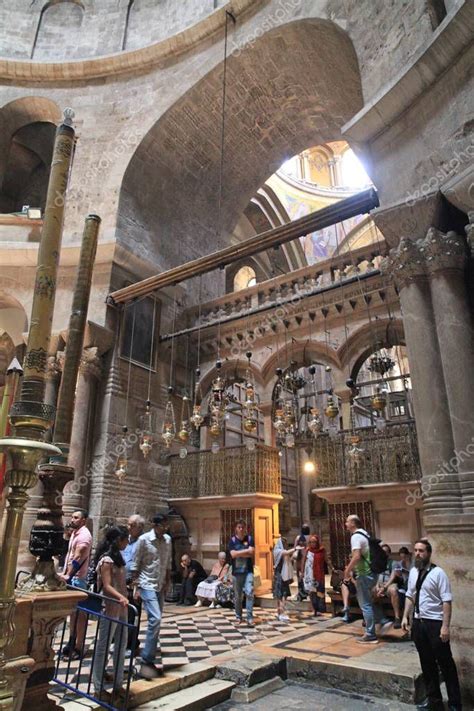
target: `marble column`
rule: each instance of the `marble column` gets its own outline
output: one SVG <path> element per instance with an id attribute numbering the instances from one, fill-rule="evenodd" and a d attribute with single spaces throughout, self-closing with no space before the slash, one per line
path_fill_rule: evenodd
<path id="1" fill-rule="evenodd" d="M 79 507 L 88 507 L 87 457 L 93 425 L 96 385 L 100 377 L 102 369 L 97 347 L 91 347 L 84 350 L 81 360 L 76 390 L 72 431 L 68 461 L 68 465 L 74 468 L 75 472 L 74 480 L 67 485 L 64 492 L 64 501 L 63 508 L 66 516 Z"/>
<path id="2" fill-rule="evenodd" d="M 474 421 L 472 412 L 474 400 L 474 376 L 473 372 L 474 336 L 465 279 L 467 260 L 467 246 L 465 238 L 453 232 L 444 233 L 432 227 L 421 245 L 425 258 L 430 279 L 431 295 L 448 402 L 454 445 L 454 453 L 453 464 L 457 467 L 462 501 L 462 507 L 465 512 L 474 513 Z"/>
<path id="3" fill-rule="evenodd" d="M 448 401 L 431 297 L 425 259 L 418 242 L 402 239 L 397 248 L 391 251 L 389 260 L 385 267 L 393 276 L 398 289 L 402 309 L 405 334 L 413 386 L 413 401 L 417 430 L 420 461 L 423 474 L 423 487 L 425 524 L 428 517 L 449 514 L 455 516 L 463 510 L 457 469 L 447 471 L 442 467 L 451 460 L 454 450 L 454 443 Z"/>

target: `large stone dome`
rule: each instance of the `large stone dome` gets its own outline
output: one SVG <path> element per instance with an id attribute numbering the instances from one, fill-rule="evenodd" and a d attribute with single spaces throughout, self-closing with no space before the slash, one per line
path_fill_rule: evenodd
<path id="1" fill-rule="evenodd" d="M 144 47 L 170 37 L 194 25 L 225 4 L 227 0 L 182 0 L 178 3 L 171 0 L 18 0 L 14 3 L 8 3 L 4 0 L 0 4 L 0 24 L 9 31 L 2 33 L 0 41 L 0 57 L 48 61 L 85 59 Z"/>

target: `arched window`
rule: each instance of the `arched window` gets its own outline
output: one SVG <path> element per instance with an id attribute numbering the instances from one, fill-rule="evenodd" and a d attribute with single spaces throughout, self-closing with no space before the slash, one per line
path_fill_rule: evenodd
<path id="1" fill-rule="evenodd" d="M 248 288 L 255 285 L 257 283 L 256 272 L 252 267 L 248 266 L 242 266 L 237 272 L 234 277 L 234 291 L 237 291 Z"/>
<path id="2" fill-rule="evenodd" d="M 0 191 L 0 213 L 21 212 L 23 206 L 27 204 L 31 207 L 44 209 L 48 183 L 56 128 L 54 124 L 39 121 L 25 125 L 14 134 L 11 140 L 8 155 L 8 159 Z"/>
<path id="3" fill-rule="evenodd" d="M 83 20 L 84 8 L 80 0 L 49 0 L 42 9 L 39 20 L 30 58 L 51 60 L 56 59 L 64 59 L 64 32 L 66 27 L 69 33 L 80 28 Z M 68 54 L 71 59 L 77 56 L 74 49 L 70 44 Z M 80 53 L 81 49 L 80 43 L 76 43 L 76 52 Z"/>

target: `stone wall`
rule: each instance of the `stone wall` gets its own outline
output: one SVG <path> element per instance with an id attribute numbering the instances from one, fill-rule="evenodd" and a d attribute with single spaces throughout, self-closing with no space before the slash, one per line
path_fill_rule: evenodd
<path id="1" fill-rule="evenodd" d="M 5 28 L 0 37 L 0 56 L 15 58 L 32 58 L 36 61 L 47 60 L 69 60 L 106 55 L 126 49 L 136 49 L 172 36 L 197 22 L 225 3 L 222 0 L 148 0 L 64 0 L 56 4 L 42 0 L 19 0 L 13 4 L 2 2 L 0 8 L 0 27 Z"/>

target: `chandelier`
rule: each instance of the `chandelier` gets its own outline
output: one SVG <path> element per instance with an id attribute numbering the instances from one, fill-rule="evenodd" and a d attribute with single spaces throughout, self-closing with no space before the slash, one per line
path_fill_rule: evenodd
<path id="1" fill-rule="evenodd" d="M 381 354 L 380 352 L 376 352 L 370 359 L 370 363 L 366 368 L 371 372 L 384 376 L 394 368 L 396 364 L 388 354 Z"/>

